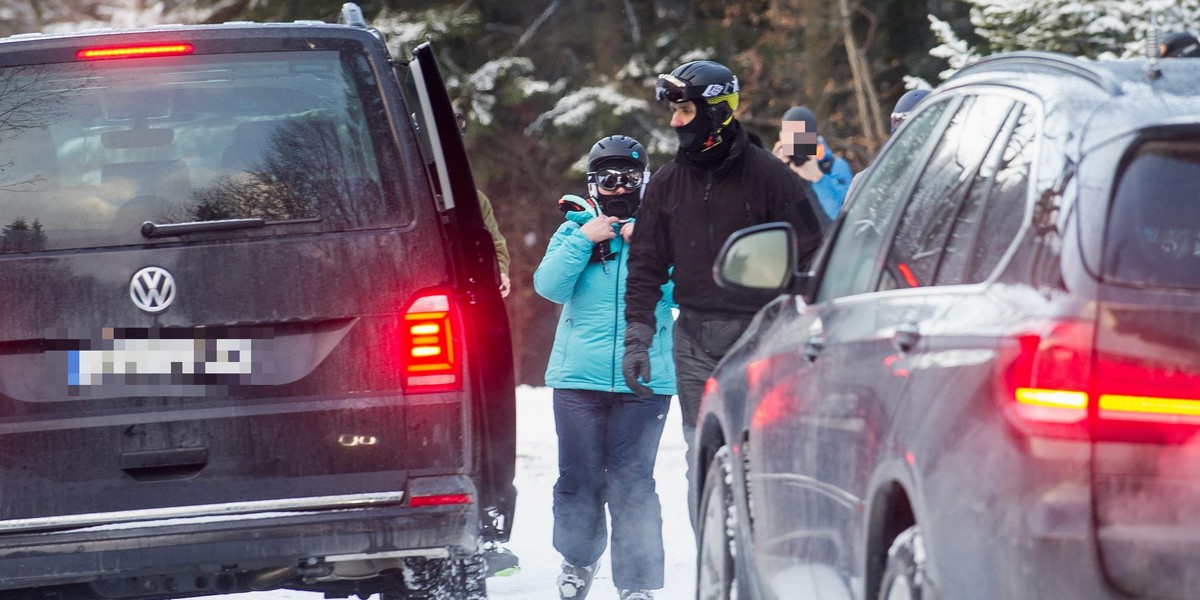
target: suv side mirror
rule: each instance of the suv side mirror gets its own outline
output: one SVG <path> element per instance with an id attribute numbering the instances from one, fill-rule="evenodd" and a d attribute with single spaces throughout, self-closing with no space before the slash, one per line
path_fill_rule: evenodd
<path id="1" fill-rule="evenodd" d="M 728 289 L 745 292 L 780 292 L 791 289 L 794 285 L 807 282 L 810 274 L 796 272 L 795 233 L 790 224 L 783 222 L 777 222 L 757 225 L 739 230 L 730 236 L 719 253 L 714 264 L 714 279 L 719 286 Z"/>

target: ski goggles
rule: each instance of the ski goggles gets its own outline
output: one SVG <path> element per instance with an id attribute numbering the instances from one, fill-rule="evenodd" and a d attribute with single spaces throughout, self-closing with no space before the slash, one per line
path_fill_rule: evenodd
<path id="1" fill-rule="evenodd" d="M 594 173 L 594 181 L 601 188 L 610 191 L 614 191 L 621 187 L 631 190 L 638 189 L 644 183 L 645 173 L 643 170 L 632 168 L 610 168 L 606 169 L 602 169 Z"/>
<path id="2" fill-rule="evenodd" d="M 681 102 L 686 99 L 688 84 L 673 75 L 667 74 L 660 74 L 657 80 L 655 93 L 656 101 Z"/>

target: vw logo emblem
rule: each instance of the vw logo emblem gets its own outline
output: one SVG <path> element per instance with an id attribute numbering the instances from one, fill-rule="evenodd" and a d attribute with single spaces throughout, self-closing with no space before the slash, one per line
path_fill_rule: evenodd
<path id="1" fill-rule="evenodd" d="M 148 313 L 158 313 L 168 308 L 175 298 L 175 283 L 172 275 L 165 269 L 158 267 L 146 267 L 134 274 L 130 283 L 130 296 L 135 306 Z"/>

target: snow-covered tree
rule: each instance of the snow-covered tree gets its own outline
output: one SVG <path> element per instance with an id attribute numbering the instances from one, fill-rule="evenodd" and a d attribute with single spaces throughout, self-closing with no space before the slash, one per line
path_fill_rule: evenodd
<path id="1" fill-rule="evenodd" d="M 1195 31 L 1200 15 L 1200 0 L 967 0 L 971 6 L 970 17 L 974 42 L 967 42 L 968 36 L 958 34 L 945 22 L 930 15 L 931 29 L 941 42 L 930 54 L 948 60 L 950 68 L 940 74 L 943 79 L 983 56 L 1004 51 L 1029 50 L 1053 51 L 1095 60 L 1111 60 L 1144 54 L 1148 36 L 1180 31 Z"/>
<path id="2" fill-rule="evenodd" d="M 0 2 L 0 35 L 31 32 L 52 32 L 73 31 L 107 27 L 120 28 L 145 26 L 166 23 L 210 23 L 233 19 L 247 10 L 266 4 L 267 0 L 41 0 L 29 2 Z"/>

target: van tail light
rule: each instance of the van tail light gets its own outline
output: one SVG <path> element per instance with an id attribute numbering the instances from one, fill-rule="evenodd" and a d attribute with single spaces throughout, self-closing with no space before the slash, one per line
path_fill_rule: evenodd
<path id="1" fill-rule="evenodd" d="M 105 60 L 135 58 L 143 58 L 186 55 L 193 54 L 195 50 L 193 44 L 180 42 L 176 43 L 165 43 L 85 48 L 76 51 L 76 60 Z"/>
<path id="2" fill-rule="evenodd" d="M 456 494 L 437 494 L 416 496 L 412 496 L 409 501 L 410 506 L 414 507 L 431 506 L 438 506 L 464 504 L 470 503 L 473 500 L 469 494 L 454 493 Z"/>
<path id="3" fill-rule="evenodd" d="M 1001 344 L 997 366 L 1004 413 L 1017 429 L 1032 437 L 1040 437 L 1150 443 L 1181 443 L 1193 439 L 1200 430 L 1200 371 L 1182 371 L 1179 362 L 1161 362 L 1095 350 L 1095 327 L 1089 322 L 1061 321 L 1048 324 L 1005 338 Z"/>
<path id="4" fill-rule="evenodd" d="M 459 318 L 454 301 L 448 293 L 434 292 L 419 296 L 410 303 L 403 316 L 402 330 L 403 372 L 403 386 L 405 393 L 422 393 L 462 390 L 462 359 L 456 344 L 456 336 Z"/>

